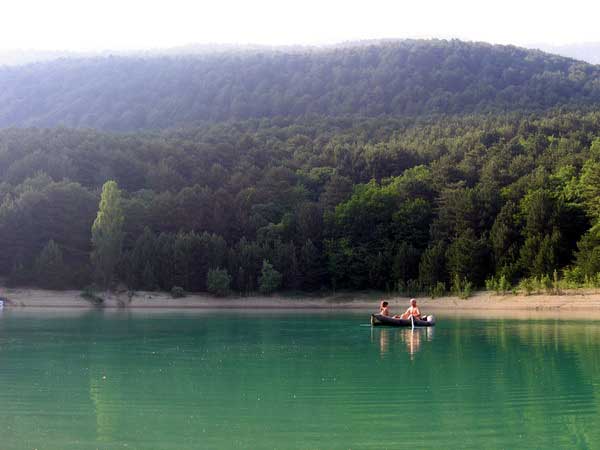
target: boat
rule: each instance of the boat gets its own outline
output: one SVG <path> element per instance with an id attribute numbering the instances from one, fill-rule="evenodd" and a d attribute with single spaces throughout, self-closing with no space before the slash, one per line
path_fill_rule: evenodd
<path id="1" fill-rule="evenodd" d="M 371 326 L 409 327 L 429 327 L 435 325 L 435 317 L 432 315 L 427 316 L 423 319 L 402 319 L 385 316 L 378 314 L 371 314 Z"/>

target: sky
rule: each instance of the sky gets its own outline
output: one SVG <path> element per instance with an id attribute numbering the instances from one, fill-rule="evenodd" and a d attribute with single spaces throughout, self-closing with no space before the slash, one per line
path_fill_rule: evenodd
<path id="1" fill-rule="evenodd" d="M 66 51 L 131 50 L 167 48 L 196 43 L 260 44 L 265 45 L 317 45 L 359 40 L 387 38 L 456 38 L 503 44 L 527 45 L 541 43 L 556 45 L 600 41 L 600 28 L 597 23 L 600 12 L 600 1 L 594 0 L 413 0 L 292 0 L 100 0 L 2 0 L 0 4 L 0 50 L 57 50 Z"/>

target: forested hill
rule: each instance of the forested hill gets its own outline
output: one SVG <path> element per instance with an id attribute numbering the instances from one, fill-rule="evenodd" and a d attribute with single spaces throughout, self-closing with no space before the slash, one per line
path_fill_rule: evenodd
<path id="1" fill-rule="evenodd" d="M 173 57 L 109 57 L 60 60 L 0 69 L 0 126 L 85 127 L 116 131 L 163 128 L 197 124 L 201 122 L 258 118 L 317 116 L 402 116 L 520 111 L 539 111 L 562 106 L 588 106 L 600 103 L 600 67 L 562 57 L 514 47 L 452 41 L 421 41 L 417 40 L 373 44 L 324 50 L 227 52 L 204 55 Z"/>
<path id="2" fill-rule="evenodd" d="M 117 269 L 117 279 L 133 289 L 180 288 L 190 291 L 208 291 L 211 271 L 219 270 L 232 290 L 243 293 L 255 292 L 262 282 L 265 263 L 271 264 L 281 277 L 274 285 L 282 289 L 395 289 L 407 293 L 443 291 L 464 280 L 481 287 L 492 275 L 507 282 L 550 282 L 554 272 L 574 282 L 600 285 L 600 113 L 562 113 L 538 118 L 517 115 L 440 119 L 411 123 L 406 119 L 253 120 L 157 133 L 118 134 L 88 130 L 9 129 L 0 132 L 0 278 L 13 285 L 36 285 L 53 288 L 83 286 L 91 282 L 92 223 L 97 214 L 101 187 L 108 180 L 115 180 L 122 191 L 123 245 Z"/>

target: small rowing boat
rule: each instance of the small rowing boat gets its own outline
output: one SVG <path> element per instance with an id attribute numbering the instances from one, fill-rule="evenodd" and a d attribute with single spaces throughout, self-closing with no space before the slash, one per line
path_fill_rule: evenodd
<path id="1" fill-rule="evenodd" d="M 397 319 L 392 317 L 386 316 L 379 314 L 371 314 L 371 325 L 374 326 L 407 327 L 412 327 L 414 323 L 414 327 L 429 327 L 435 325 L 435 317 L 431 315 L 427 316 L 423 319 Z"/>

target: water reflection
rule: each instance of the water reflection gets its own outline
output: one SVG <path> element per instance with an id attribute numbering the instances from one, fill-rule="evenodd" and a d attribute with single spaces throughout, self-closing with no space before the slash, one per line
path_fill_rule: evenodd
<path id="1" fill-rule="evenodd" d="M 357 314 L 288 313 L 228 313 L 225 321 L 223 313 L 110 315 L 99 313 L 75 318 L 7 311 L 0 318 L 0 383 L 8 388 L 0 391 L 0 433 L 3 450 L 30 448 L 61 450 L 87 448 L 134 448 L 176 450 L 199 448 L 273 448 L 285 440 L 287 449 L 351 447 L 360 441 L 365 448 L 380 448 L 382 434 L 389 438 L 390 447 L 463 448 L 523 448 L 534 442 L 537 448 L 600 448 L 600 322 L 586 321 L 476 320 L 472 318 L 442 319 L 437 327 L 419 329 L 401 328 L 359 328 L 365 318 Z M 428 424 L 427 441 L 413 423 Z"/>
<path id="2" fill-rule="evenodd" d="M 378 339 L 380 354 L 383 357 L 391 351 L 403 345 L 412 361 L 415 355 L 421 350 L 423 342 L 429 342 L 433 340 L 435 331 L 434 327 L 420 328 L 382 328 L 376 330 L 372 328 L 371 333 L 372 341 L 375 341 L 374 337 L 374 333 L 378 333 Z"/>

